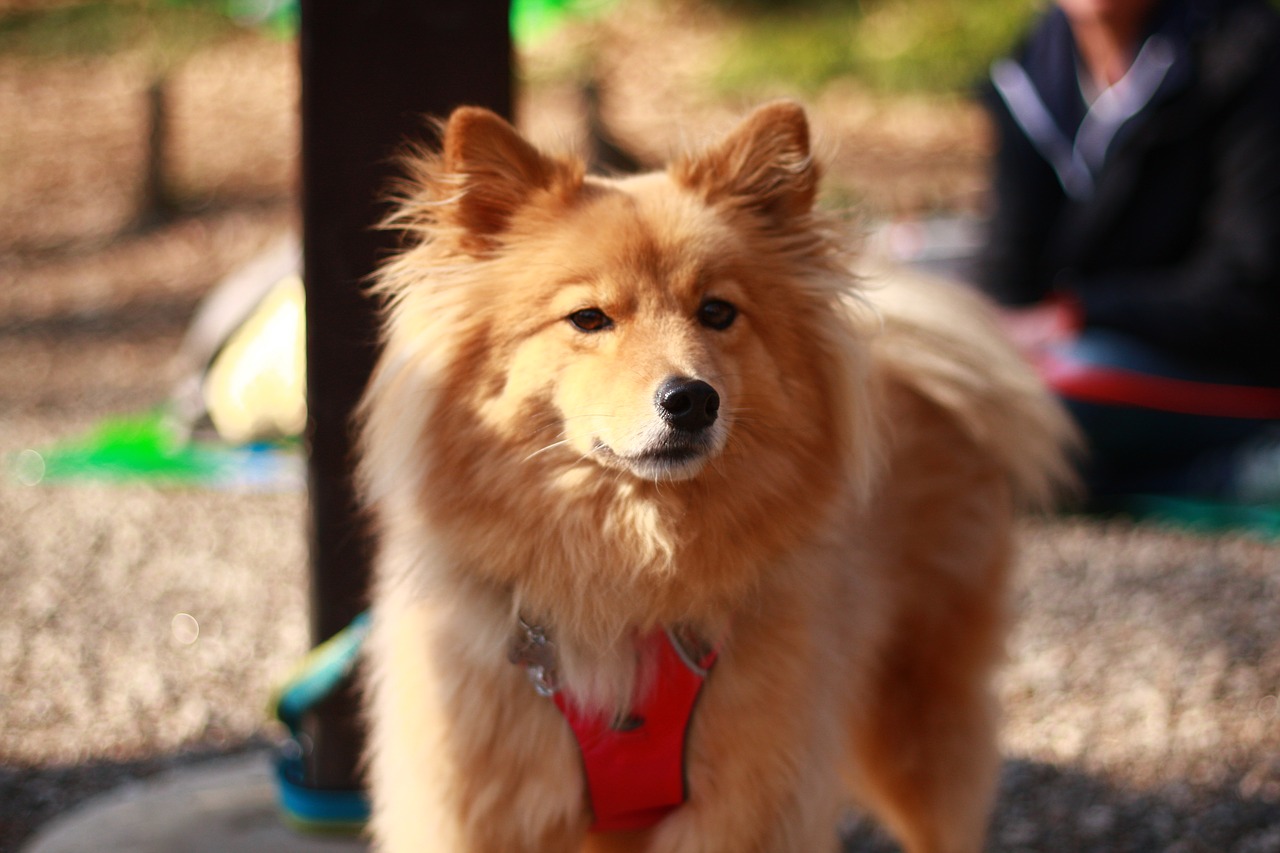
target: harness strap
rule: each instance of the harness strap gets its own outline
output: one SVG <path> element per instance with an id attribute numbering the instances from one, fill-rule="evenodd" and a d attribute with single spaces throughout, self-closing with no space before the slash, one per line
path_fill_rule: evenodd
<path id="1" fill-rule="evenodd" d="M 686 735 L 702 686 L 717 658 L 717 649 L 703 646 L 691 634 L 656 630 L 638 644 L 656 656 L 657 670 L 652 686 L 625 720 L 611 720 L 603 715 L 584 711 L 554 685 L 554 648 L 539 630 L 525 626 L 537 636 L 536 654 L 517 660 L 539 675 L 534 684 L 547 690 L 572 729 L 581 752 L 594 819 L 592 831 L 607 832 L 643 829 L 655 824 L 686 800 L 685 757 Z M 318 790 L 304 784 L 303 753 L 299 737 L 303 715 L 350 675 L 369 629 L 370 616 L 366 611 L 335 636 L 313 649 L 274 698 L 272 710 L 293 735 L 276 756 L 276 778 L 281 807 L 287 822 L 307 832 L 357 833 L 369 817 L 369 802 L 364 790 Z"/>
<path id="2" fill-rule="evenodd" d="M 703 684 L 718 655 L 713 648 L 697 660 L 689 660 L 689 653 L 669 632 L 657 631 L 645 638 L 640 646 L 652 648 L 657 656 L 658 671 L 652 687 L 624 720 L 611 720 L 601 714 L 585 712 L 563 692 L 554 693 L 554 701 L 573 730 L 581 751 L 594 820 L 591 829 L 597 832 L 627 831 L 651 827 L 686 800 L 685 742 L 690 720 Z"/>

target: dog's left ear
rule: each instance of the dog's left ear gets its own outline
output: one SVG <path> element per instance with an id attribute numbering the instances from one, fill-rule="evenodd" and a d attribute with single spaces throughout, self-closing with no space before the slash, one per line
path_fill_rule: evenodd
<path id="1" fill-rule="evenodd" d="M 759 107 L 718 144 L 701 153 L 676 162 L 671 169 L 672 176 L 679 183 L 701 194 L 710 204 L 724 202 L 759 214 L 773 225 L 782 225 L 790 218 L 806 214 L 812 209 L 818 188 L 819 172 L 811 153 L 809 125 L 803 108 L 791 101 L 779 101 Z"/>

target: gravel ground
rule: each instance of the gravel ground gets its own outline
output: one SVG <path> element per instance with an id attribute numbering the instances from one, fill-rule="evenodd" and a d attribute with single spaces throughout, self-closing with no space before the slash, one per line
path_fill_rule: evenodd
<path id="1" fill-rule="evenodd" d="M 1000 690 L 1006 709 L 1006 763 L 991 850 L 1264 853 L 1280 852 L 1280 545 L 1233 536 L 1207 538 L 1125 523 L 1065 518 L 1026 521 L 1016 599 L 1020 616 Z M 271 737 L 263 712 L 271 686 L 305 648 L 305 502 L 300 494 L 245 494 L 130 486 L 21 486 L 6 477 L 0 490 L 0 851 L 14 850 L 37 825 L 96 792 L 173 766 L 260 746 Z M 0 122 L 0 153 L 7 167 L 0 199 L 0 455 L 76 435 L 104 416 L 141 410 L 163 400 L 176 376 L 175 353 L 192 311 L 215 281 L 294 224 L 296 78 L 290 47 L 253 41 L 229 44 L 194 59 L 175 79 L 173 181 L 190 204 L 183 217 L 145 230 L 133 228 L 141 163 L 139 95 L 147 79 L 130 58 L 34 67 L 0 57 L 0 114 L 33 116 L 27 123 Z M 973 112 L 955 104 L 886 103 L 835 90 L 815 99 L 816 124 L 837 143 L 832 176 L 842 192 L 881 214 L 976 207 L 986 139 Z M 591 36 L 608 47 L 606 116 L 635 150 L 656 155 L 706 124 L 719 123 L 732 108 L 694 87 L 698 58 L 715 52 L 715 23 L 649 15 L 640 27 L 673 35 L 639 40 L 606 27 Z M 534 81 L 521 105 L 522 120 L 539 139 L 574 138 L 576 94 L 555 75 L 555 45 L 527 62 Z M 892 851 L 872 827 L 854 822 L 848 850 Z M 652 115 L 686 116 L 650 134 Z"/>

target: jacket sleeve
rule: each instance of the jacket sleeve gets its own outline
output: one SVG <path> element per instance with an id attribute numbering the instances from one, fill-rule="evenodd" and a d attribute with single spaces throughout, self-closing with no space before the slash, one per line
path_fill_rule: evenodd
<path id="1" fill-rule="evenodd" d="M 1065 201 L 1065 196 L 1052 169 L 1022 132 L 997 94 L 991 89 L 983 99 L 993 123 L 996 149 L 993 162 L 991 214 L 986 224 L 985 240 L 976 269 L 978 286 L 1001 304 L 1012 306 L 1028 305 L 1039 301 L 1049 294 L 1051 283 L 1046 268 L 1045 248 Z"/>
<path id="2" fill-rule="evenodd" d="M 1116 329 L 1176 351 L 1276 360 L 1280 355 L 1280 63 L 1272 62 L 1269 72 L 1259 78 L 1221 125 L 1215 143 L 1204 155 L 1214 158 L 1211 173 L 1214 184 L 1196 237 L 1184 261 L 1168 268 L 1112 271 L 1072 280 L 1069 287 L 1079 298 L 1086 324 Z"/>

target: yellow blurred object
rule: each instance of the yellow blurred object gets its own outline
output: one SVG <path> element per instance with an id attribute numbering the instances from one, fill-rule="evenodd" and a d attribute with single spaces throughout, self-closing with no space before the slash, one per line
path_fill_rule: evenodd
<path id="1" fill-rule="evenodd" d="M 203 384 L 203 397 L 208 414 L 220 436 L 228 442 L 237 443 L 301 435 L 306 423 L 305 376 L 304 290 L 300 277 L 293 275 L 279 281 L 229 338 L 213 360 Z"/>

